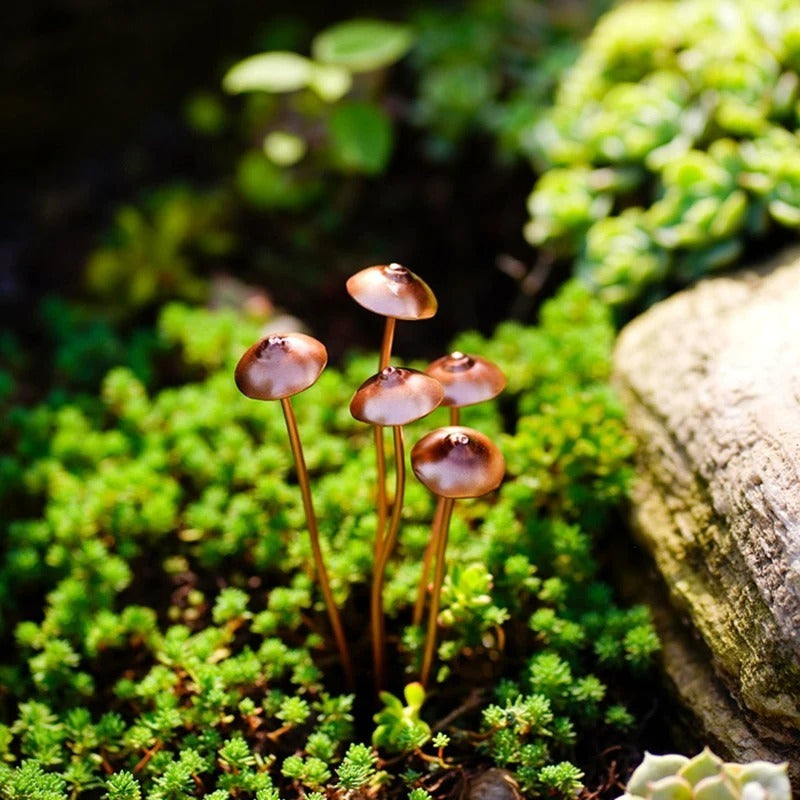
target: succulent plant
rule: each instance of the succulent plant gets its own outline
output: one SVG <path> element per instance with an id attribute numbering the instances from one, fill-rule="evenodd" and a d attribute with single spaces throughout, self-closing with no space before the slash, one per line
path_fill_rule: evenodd
<path id="1" fill-rule="evenodd" d="M 756 761 L 749 763 L 725 763 L 706 746 L 702 752 L 692 758 L 677 754 L 655 755 L 646 752 L 643 762 L 633 771 L 625 792 L 618 800 L 636 800 L 650 798 L 654 800 L 693 800 L 738 800 L 790 800 L 791 792 L 786 763 L 777 764 L 764 761 Z"/>
<path id="2" fill-rule="evenodd" d="M 712 0 L 680 0 L 673 2 L 632 2 L 621 4 L 601 19 L 573 67 L 564 76 L 553 108 L 531 131 L 537 165 L 542 173 L 527 203 L 531 218 L 524 231 L 529 242 L 575 260 L 577 274 L 610 305 L 629 305 L 641 298 L 652 301 L 669 289 L 733 263 L 750 240 L 800 226 L 800 142 L 798 138 L 800 73 L 797 52 L 798 12 L 790 0 L 733 0 L 722 5 Z"/>

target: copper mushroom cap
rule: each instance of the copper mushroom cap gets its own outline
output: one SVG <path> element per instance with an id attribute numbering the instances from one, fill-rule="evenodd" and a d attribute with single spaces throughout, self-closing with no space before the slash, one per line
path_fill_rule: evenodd
<path id="1" fill-rule="evenodd" d="M 487 436 L 474 429 L 462 426 L 448 426 L 436 430 L 426 435 L 416 443 L 411 452 L 412 469 L 419 480 L 434 494 L 448 498 L 463 498 L 480 496 L 498 488 L 505 474 L 505 462 L 500 450 Z"/>
<path id="2" fill-rule="evenodd" d="M 438 307 L 438 303 L 431 289 L 419 276 L 399 264 L 393 263 L 388 265 L 377 265 L 361 270 L 349 278 L 346 283 L 347 292 L 361 305 L 377 314 L 403 320 L 413 320 L 424 319 L 434 316 Z"/>
<path id="3" fill-rule="evenodd" d="M 444 397 L 442 405 L 456 407 L 468 406 L 490 400 L 502 392 L 506 384 L 506 378 L 501 369 L 494 363 L 478 356 L 471 356 L 454 350 L 451 354 L 442 357 L 429 364 L 425 372 L 438 380 L 444 388 Z"/>
<path id="4" fill-rule="evenodd" d="M 407 424 L 427 415 L 441 403 L 444 391 L 438 381 L 422 372 L 412 369 L 388 366 L 380 372 L 366 380 L 355 393 L 350 404 L 350 411 L 353 417 L 363 422 L 383 426 L 397 426 Z"/>
<path id="5" fill-rule="evenodd" d="M 251 398 L 261 400 L 277 400 L 297 394 L 314 384 L 327 363 L 327 351 L 323 344 L 314 338 L 300 333 L 273 334 L 262 339 L 247 350 L 238 362 L 235 372 L 235 383 L 243 394 Z"/>

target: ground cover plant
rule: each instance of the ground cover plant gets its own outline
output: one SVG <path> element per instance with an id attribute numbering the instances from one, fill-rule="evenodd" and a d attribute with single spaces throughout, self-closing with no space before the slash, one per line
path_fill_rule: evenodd
<path id="1" fill-rule="evenodd" d="M 255 403 L 240 396 L 231 378 L 233 365 L 258 331 L 232 311 L 210 312 L 173 304 L 161 314 L 160 335 L 173 344 L 172 354 L 203 374 L 196 381 L 148 393 L 128 368 L 113 369 L 104 379 L 99 400 L 5 409 L 2 437 L 12 453 L 2 459 L 3 532 L 2 600 L 4 714 L 0 787 L 8 798 L 236 798 L 380 796 L 446 797 L 479 769 L 493 763 L 510 771 L 527 795 L 570 797 L 581 784 L 581 738 L 586 732 L 635 730 L 630 681 L 647 668 L 658 645 L 645 608 L 618 608 L 608 585 L 599 580 L 594 545 L 627 486 L 631 446 L 607 379 L 613 330 L 606 309 L 577 284 L 569 284 L 544 309 L 540 328 L 504 324 L 490 340 L 470 333 L 456 341 L 460 350 L 480 352 L 500 364 L 510 380 L 505 400 L 463 410 L 464 421 L 494 436 L 505 453 L 509 476 L 498 494 L 458 504 L 451 523 L 448 576 L 442 589 L 437 667 L 427 695 L 415 681 L 422 654 L 422 629 L 409 624 L 434 502 L 422 485 L 409 481 L 397 555 L 389 565 L 384 597 L 394 670 L 380 701 L 363 671 L 357 695 L 346 690 L 314 571 L 278 404 Z M 371 568 L 375 516 L 373 490 L 363 476 L 374 468 L 369 429 L 351 419 L 347 406 L 355 386 L 374 370 L 374 355 L 352 358 L 341 370 L 327 369 L 314 387 L 294 400 L 304 440 L 331 583 L 362 672 L 370 662 L 364 602 Z M 425 430 L 409 426 L 414 440 Z"/>

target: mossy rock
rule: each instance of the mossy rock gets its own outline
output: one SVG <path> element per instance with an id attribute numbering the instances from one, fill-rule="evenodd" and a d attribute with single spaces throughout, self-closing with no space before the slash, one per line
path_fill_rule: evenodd
<path id="1" fill-rule="evenodd" d="M 734 760 L 787 758 L 796 781 L 800 769 L 800 529 L 800 250 L 794 249 L 771 262 L 730 277 L 710 279 L 653 307 L 622 330 L 615 353 L 615 376 L 627 409 L 629 423 L 639 443 L 631 514 L 636 534 L 650 551 L 669 588 L 671 599 L 708 647 L 709 659 L 699 657 L 686 640 L 664 649 L 665 667 L 704 731 L 714 732 L 717 747 Z M 719 703 L 700 702 L 703 697 L 718 697 Z"/>

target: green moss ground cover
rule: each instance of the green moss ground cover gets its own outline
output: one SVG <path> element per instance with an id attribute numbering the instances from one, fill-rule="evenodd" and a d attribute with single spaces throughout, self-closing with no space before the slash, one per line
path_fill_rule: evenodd
<path id="1" fill-rule="evenodd" d="M 437 675 L 426 699 L 413 687 L 421 656 L 421 631 L 408 625 L 434 501 L 415 480 L 409 483 L 398 555 L 390 567 L 386 591 L 394 698 L 375 699 L 371 684 L 364 607 L 375 523 L 370 429 L 350 419 L 347 406 L 354 387 L 374 371 L 374 356 L 354 357 L 340 370 L 331 368 L 296 403 L 332 583 L 360 667 L 358 693 L 346 692 L 321 602 L 279 406 L 243 399 L 232 382 L 232 366 L 258 331 L 234 314 L 169 305 L 160 318 L 161 346 L 195 372 L 196 381 L 149 392 L 127 367 L 106 374 L 99 399 L 16 407 L 4 396 L 0 498 L 3 507 L 0 582 L 3 639 L 0 792 L 7 798 L 214 798 L 393 796 L 442 796 L 483 763 L 509 768 L 529 796 L 571 796 L 581 780 L 580 743 L 586 732 L 636 730 L 627 704 L 658 646 L 645 608 L 621 609 L 598 575 L 597 543 L 626 489 L 632 445 L 607 380 L 613 331 L 607 310 L 574 283 L 544 307 L 539 328 L 504 323 L 491 339 L 465 333 L 455 344 L 498 361 L 510 378 L 501 401 L 465 411 L 463 421 L 496 437 L 508 460 L 508 477 L 498 494 L 458 505 L 451 530 L 450 571 L 443 592 Z M 409 442 L 447 419 L 442 410 L 409 430 Z"/>

